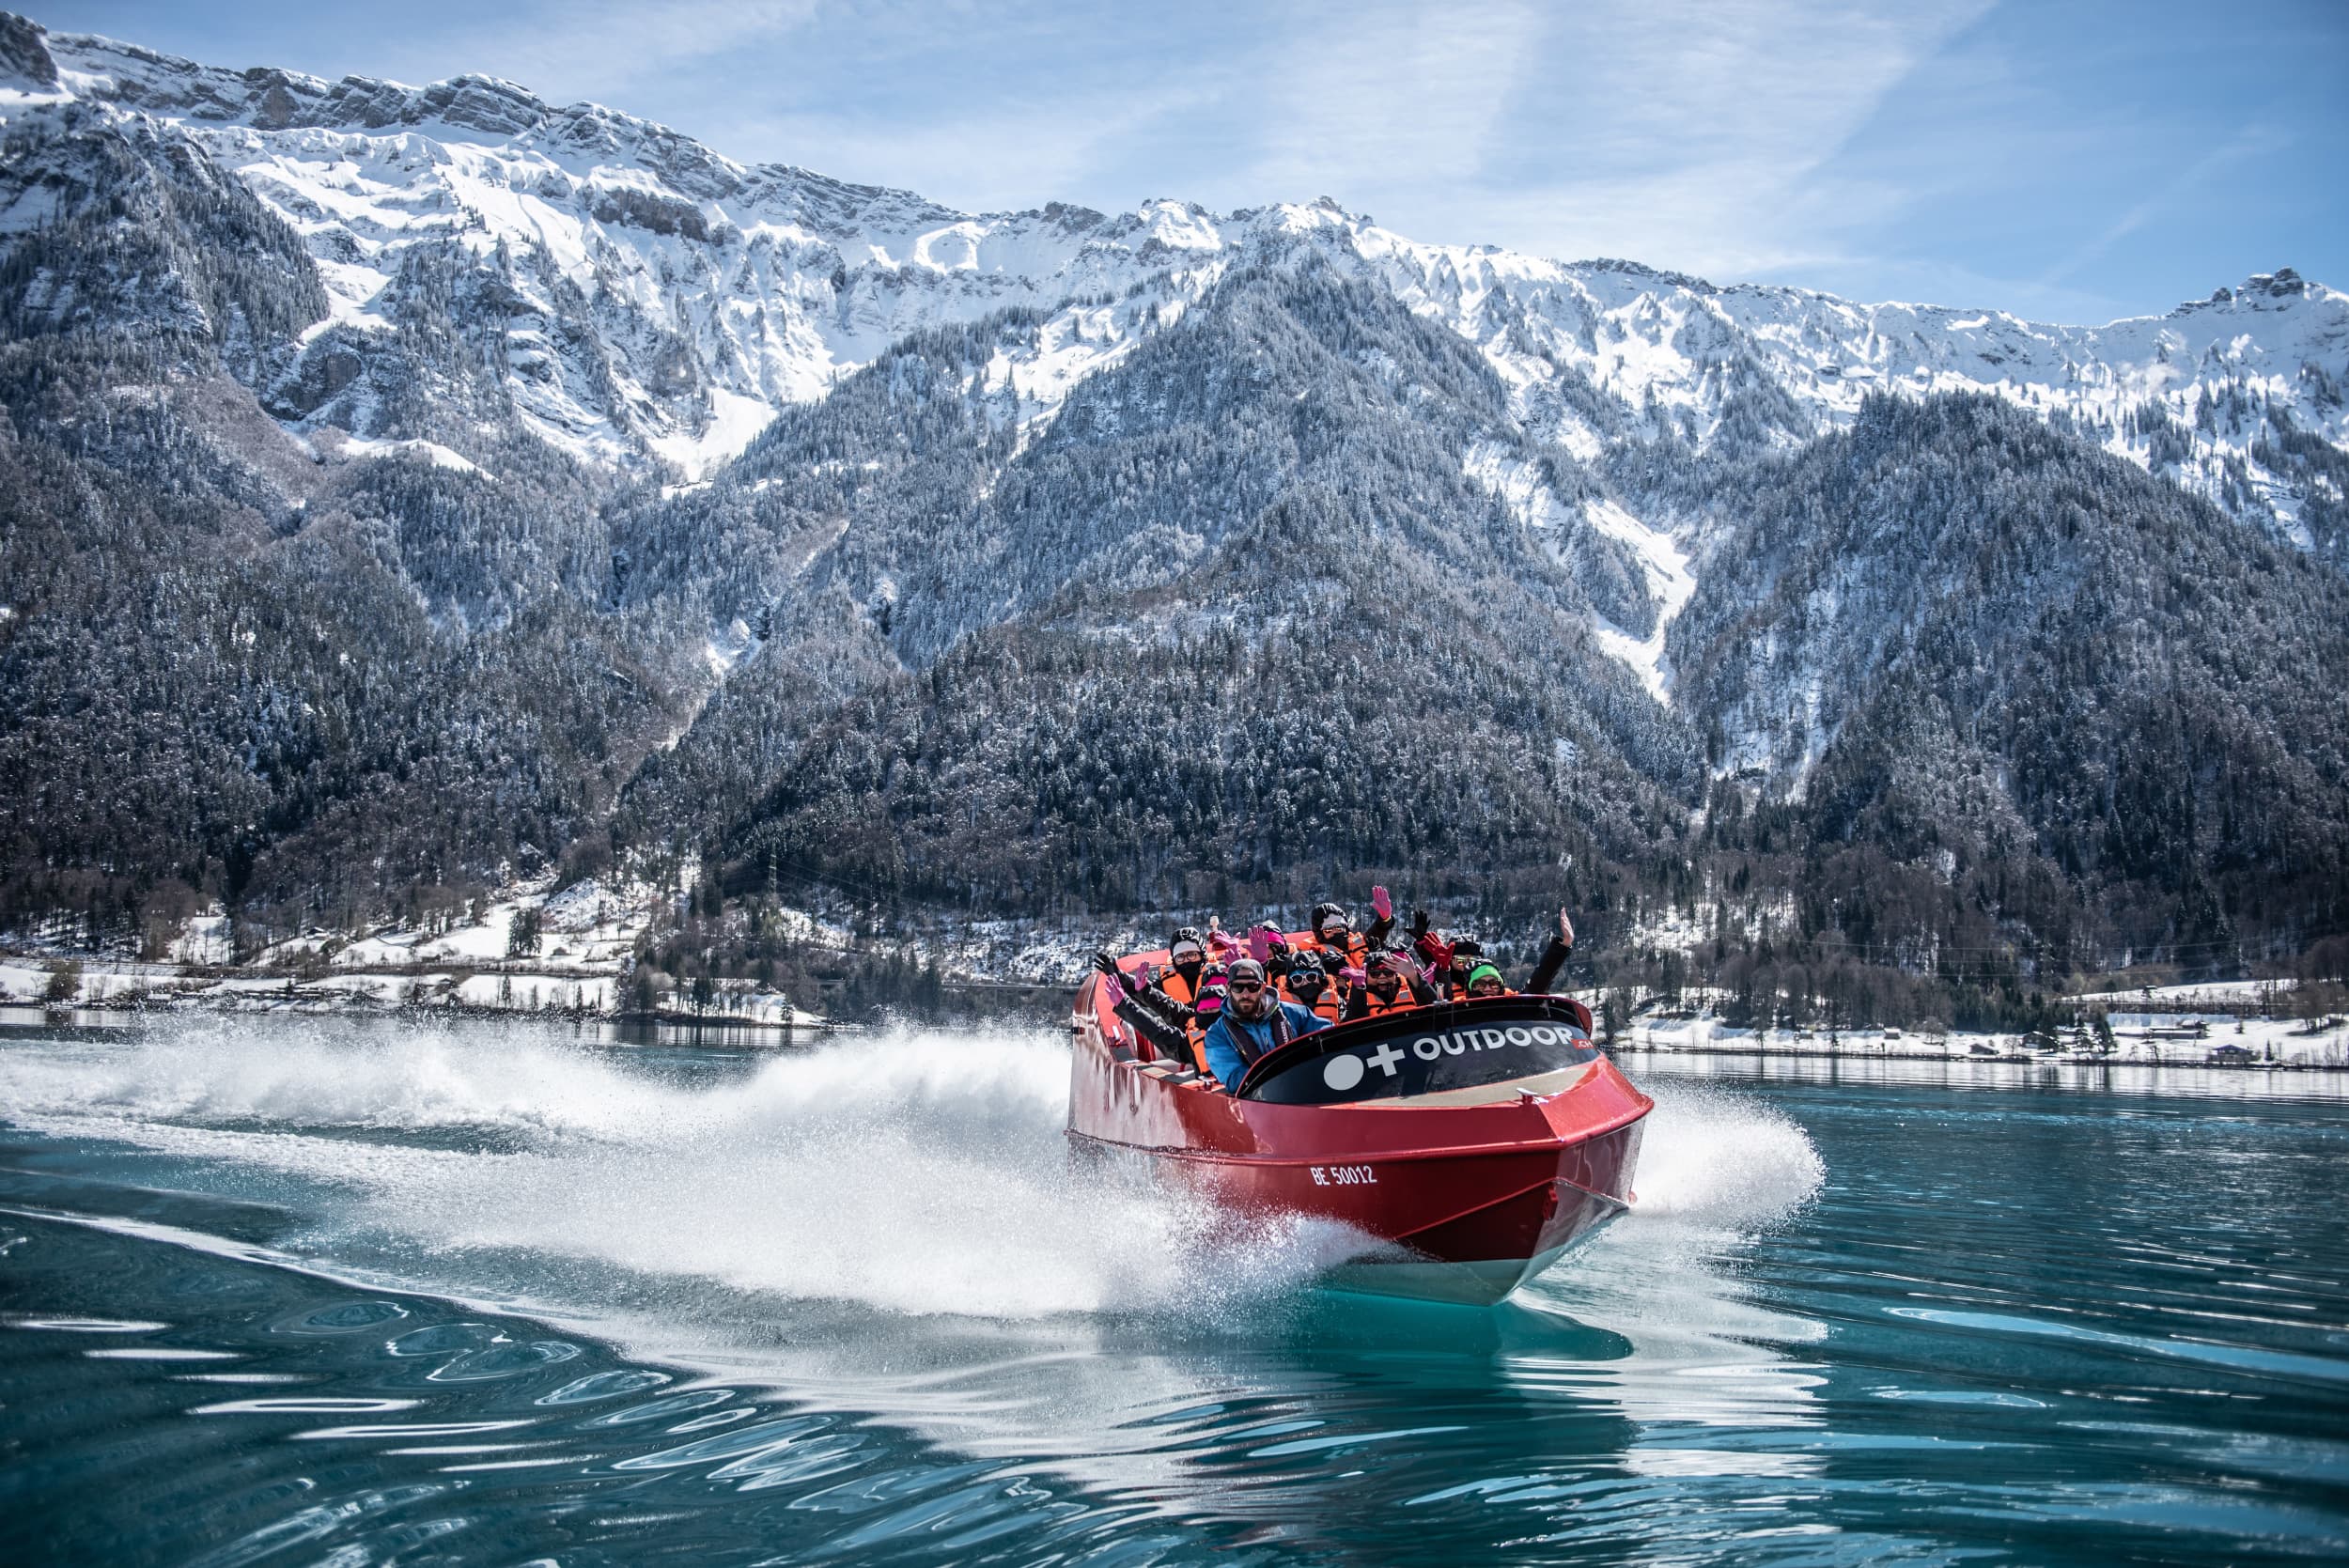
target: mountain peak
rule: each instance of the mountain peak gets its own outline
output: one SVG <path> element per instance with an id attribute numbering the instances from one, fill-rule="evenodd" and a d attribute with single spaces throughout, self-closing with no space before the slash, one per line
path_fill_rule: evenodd
<path id="1" fill-rule="evenodd" d="M 15 13 L 0 12 L 0 72 L 39 88 L 54 88 L 57 83 L 56 68 L 44 44 L 45 28 Z"/>

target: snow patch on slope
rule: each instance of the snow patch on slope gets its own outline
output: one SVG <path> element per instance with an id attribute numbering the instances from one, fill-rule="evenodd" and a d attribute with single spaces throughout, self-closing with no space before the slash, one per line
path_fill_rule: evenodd
<path id="1" fill-rule="evenodd" d="M 456 472 L 478 474 L 482 472 L 478 465 L 447 446 L 428 440 L 377 440 L 345 436 L 332 450 L 346 460 L 363 460 L 406 455 L 422 457 L 437 467 Z"/>
<path id="2" fill-rule="evenodd" d="M 1598 634 L 1602 648 L 1634 670 L 1658 704 L 1671 706 L 1671 675 L 1665 660 L 1665 641 L 1670 626 L 1694 594 L 1696 583 L 1688 555 L 1668 533 L 1641 521 L 1613 501 L 1601 498 L 1585 502 L 1582 515 L 1589 525 L 1630 547 L 1644 568 L 1651 592 L 1660 601 L 1654 631 L 1641 640 L 1610 625 L 1603 625 Z"/>
<path id="3" fill-rule="evenodd" d="M 1581 524 L 1628 546 L 1641 567 L 1651 597 L 1659 601 L 1656 626 L 1650 636 L 1639 638 L 1599 616 L 1595 634 L 1602 651 L 1632 670 L 1657 703 L 1671 706 L 1671 678 L 1664 658 L 1664 643 L 1672 621 L 1685 607 L 1697 587 L 1688 555 L 1668 532 L 1647 525 L 1611 499 L 1591 498 L 1571 508 L 1561 502 L 1537 467 L 1495 442 L 1473 444 L 1463 460 L 1463 474 L 1473 483 L 1502 501 L 1518 521 L 1532 529 L 1568 529 Z"/>

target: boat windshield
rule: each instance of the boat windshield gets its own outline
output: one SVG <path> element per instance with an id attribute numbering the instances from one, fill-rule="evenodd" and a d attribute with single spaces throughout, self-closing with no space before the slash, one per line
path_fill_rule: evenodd
<path id="1" fill-rule="evenodd" d="M 1318 1105 L 1419 1096 L 1532 1078 L 1595 1061 L 1588 1011 L 1565 997 L 1508 996 L 1429 1006 L 1308 1034 L 1257 1061 L 1238 1087 L 1239 1097 L 1283 1104 Z"/>

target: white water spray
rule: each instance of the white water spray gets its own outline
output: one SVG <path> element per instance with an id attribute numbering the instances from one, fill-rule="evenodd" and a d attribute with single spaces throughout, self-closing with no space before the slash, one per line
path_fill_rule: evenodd
<path id="1" fill-rule="evenodd" d="M 342 1195 L 318 1204 L 321 1250 L 360 1235 L 463 1275 L 462 1254 L 526 1252 L 570 1273 L 584 1265 L 644 1279 L 693 1279 L 762 1298 L 848 1301 L 899 1313 L 1019 1319 L 1070 1313 L 1164 1314 L 1184 1321 L 1237 1321 L 1353 1251 L 1359 1237 L 1302 1219 L 1242 1227 L 1138 1172 L 1071 1166 L 1064 1141 L 1067 1048 L 1050 1035 L 899 1031 L 774 1057 L 717 1086 L 652 1075 L 627 1054 L 488 1030 L 209 1021 L 174 1024 L 123 1043 L 64 1042 L 0 1053 L 0 1099 L 20 1125 L 70 1137 L 104 1139 L 201 1163 L 224 1195 L 286 1199 L 285 1183 Z M 1650 1123 L 1639 1179 L 1642 1215 L 1738 1229 L 1792 1209 L 1818 1185 L 1819 1160 L 1797 1127 L 1741 1096 L 1673 1087 Z"/>

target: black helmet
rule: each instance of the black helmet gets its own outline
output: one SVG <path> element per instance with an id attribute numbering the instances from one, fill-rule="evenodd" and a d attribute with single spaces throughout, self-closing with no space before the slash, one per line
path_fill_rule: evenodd
<path id="1" fill-rule="evenodd" d="M 1319 937 L 1332 917 L 1350 928 L 1351 922 L 1344 907 L 1336 903 L 1325 901 L 1315 906 L 1312 913 L 1312 931 L 1315 936 Z"/>
<path id="2" fill-rule="evenodd" d="M 1307 973 L 1326 978 L 1326 971 L 1318 955 L 1311 953 L 1301 953 L 1291 955 L 1287 973 L 1293 978 Z"/>
<path id="3" fill-rule="evenodd" d="M 1476 939 L 1464 935 L 1454 939 L 1451 945 L 1451 954 L 1455 962 L 1466 958 L 1482 957 L 1485 950 Z"/>
<path id="4" fill-rule="evenodd" d="M 1204 942 L 1199 929 L 1194 926 L 1188 925 L 1177 928 L 1172 935 L 1169 944 L 1170 956 L 1178 949 L 1187 944 L 1199 950 L 1204 959 L 1205 954 Z"/>

